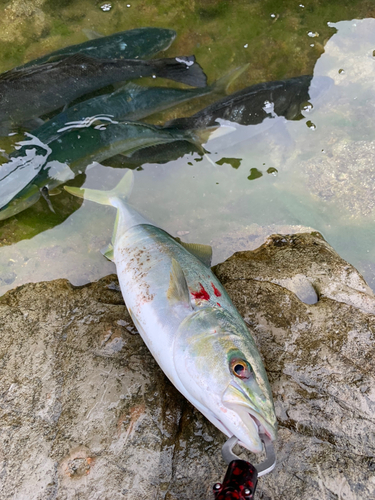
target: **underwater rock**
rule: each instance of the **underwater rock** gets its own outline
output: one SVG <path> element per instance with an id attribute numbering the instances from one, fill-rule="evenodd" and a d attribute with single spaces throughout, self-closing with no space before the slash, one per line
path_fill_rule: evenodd
<path id="1" fill-rule="evenodd" d="M 34 38 L 40 37 L 50 26 L 50 22 L 46 15 L 42 9 L 45 0 L 12 0 L 5 5 L 5 9 L 2 5 L 2 20 L 1 18 L 2 28 L 0 31 L 0 40 L 3 42 L 24 42 L 25 38 L 24 33 L 25 29 L 24 27 L 26 22 L 31 32 L 33 32 Z"/>
<path id="2" fill-rule="evenodd" d="M 375 141 L 339 141 L 325 150 L 325 154 L 306 162 L 302 162 L 301 166 L 311 193 L 319 199 L 329 203 L 338 212 L 347 214 L 346 218 L 350 220 L 366 217 L 373 218 L 375 209 L 375 173 L 373 167 L 375 159 Z"/>
<path id="3" fill-rule="evenodd" d="M 226 438 L 180 395 L 162 373 L 134 328 L 119 291 L 116 277 L 112 275 L 88 286 L 74 287 L 66 280 L 24 285 L 0 297 L 1 351 L 0 405 L 1 489 L 4 498 L 66 499 L 76 497 L 83 499 L 105 498 L 189 500 L 193 497 L 208 500 L 212 499 L 211 486 L 223 477 L 226 467 L 219 452 Z M 257 250 L 240 252 L 214 268 L 237 307 L 249 325 L 263 355 L 272 388 L 279 421 L 278 462 L 274 472 L 260 479 L 257 494 L 263 500 L 371 499 L 375 497 L 375 415 L 374 370 L 375 297 L 363 279 L 353 267 L 341 259 L 318 233 L 282 236 L 274 235 Z M 245 454 L 250 461 L 257 462 L 253 455 Z"/>

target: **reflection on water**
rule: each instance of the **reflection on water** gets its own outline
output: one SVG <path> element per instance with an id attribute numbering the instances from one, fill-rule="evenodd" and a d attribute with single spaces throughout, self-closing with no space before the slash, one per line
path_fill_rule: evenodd
<path id="1" fill-rule="evenodd" d="M 94 159 L 104 164 L 92 163 L 84 178 L 75 179 L 87 187 L 112 188 L 124 174 L 123 167 L 135 168 L 135 187 L 129 200 L 140 212 L 173 235 L 182 235 L 183 241 L 213 244 L 215 264 L 236 251 L 255 248 L 270 234 L 276 232 L 297 232 L 314 229 L 320 231 L 341 255 L 357 267 L 374 289 L 375 155 L 373 83 L 375 74 L 375 19 L 332 22 L 330 28 L 337 31 L 325 45 L 325 50 L 316 63 L 308 97 L 298 100 L 298 113 L 293 109 L 293 120 L 288 120 L 288 114 L 276 114 L 275 98 L 264 99 L 262 108 L 265 114 L 258 124 L 243 125 L 219 117 L 220 129 L 213 131 L 204 144 L 204 155 L 191 144 L 181 141 L 136 152 L 130 157 L 122 156 L 106 161 L 106 156 Z M 99 250 L 107 244 L 112 231 L 115 213 L 111 208 L 79 201 L 63 191 L 50 198 L 53 214 L 43 196 L 32 208 L 0 223 L 0 237 L 4 244 L 0 249 L 0 293 L 21 283 L 67 277 L 73 284 L 80 285 L 114 271 L 114 265 L 103 258 Z M 32 160 L 33 168 L 39 169 L 37 153 Z M 178 108 L 168 117 L 175 118 L 181 115 Z M 69 141 L 59 152 L 69 149 Z"/>

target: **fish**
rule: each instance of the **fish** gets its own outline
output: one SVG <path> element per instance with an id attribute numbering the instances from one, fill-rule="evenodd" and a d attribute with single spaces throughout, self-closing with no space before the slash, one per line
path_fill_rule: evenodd
<path id="1" fill-rule="evenodd" d="M 135 78 L 151 76 L 167 78 L 196 87 L 206 87 L 206 77 L 202 69 L 195 61 L 194 56 L 150 60 L 146 61 L 134 59 L 97 59 L 81 54 L 75 54 L 53 62 L 48 62 L 21 69 L 14 69 L 0 75 L 0 125 L 3 129 L 19 125 L 26 121 L 36 118 L 53 111 L 88 93 L 114 83 Z"/>
<path id="2" fill-rule="evenodd" d="M 195 131 L 165 130 L 161 127 L 133 121 L 113 122 L 103 121 L 99 118 L 92 122 L 91 126 L 80 129 L 74 129 L 47 145 L 31 134 L 25 133 L 29 140 L 21 141 L 18 145 L 23 154 L 19 156 L 13 155 L 8 162 L 0 165 L 0 220 L 4 220 L 28 208 L 38 201 L 42 194 L 46 197 L 46 191 L 40 191 L 46 187 L 49 191 L 80 174 L 89 166 L 123 152 L 129 154 L 146 147 L 183 140 L 189 142 L 202 150 L 200 145 L 204 138 L 206 132 L 195 134 Z"/>
<path id="3" fill-rule="evenodd" d="M 328 77 L 313 77 L 309 75 L 305 75 L 281 81 L 263 82 L 246 88 L 236 92 L 217 101 L 189 117 L 178 118 L 165 124 L 165 128 L 195 129 L 213 126 L 219 119 L 243 125 L 256 125 L 261 123 L 267 118 L 274 116 L 284 117 L 289 120 L 296 120 L 304 118 L 301 112 L 305 106 L 312 108 L 309 99 L 315 99 L 333 84 L 333 80 Z"/>
<path id="4" fill-rule="evenodd" d="M 202 153 L 208 156 L 202 148 L 202 146 L 185 140 L 176 140 L 174 142 L 145 147 L 127 155 L 127 153 L 115 155 L 106 161 L 106 165 L 116 168 L 128 168 L 133 170 L 142 167 L 142 165 L 149 163 L 156 164 L 165 164 L 178 159 L 186 155 L 197 155 L 197 161 L 203 157 Z"/>
<path id="5" fill-rule="evenodd" d="M 12 205 L 15 204 L 17 208 L 15 214 L 29 207 L 39 199 L 40 193 L 38 189 L 28 189 L 33 180 L 38 176 L 52 151 L 48 146 L 43 144 L 37 138 L 29 135 L 28 140 L 18 142 L 20 148 L 25 146 L 25 150 L 22 157 L 13 157 L 7 162 L 0 165 L 0 207 L 0 220 L 13 215 Z M 19 195 L 25 190 L 27 190 L 27 197 Z M 17 201 L 12 203 L 12 199 Z"/>
<path id="6" fill-rule="evenodd" d="M 110 121 L 116 120 L 120 121 L 125 119 L 135 121 L 186 101 L 204 96 L 208 94 L 224 91 L 249 65 L 245 65 L 232 71 L 217 81 L 208 86 L 201 88 L 188 89 L 161 87 L 149 87 L 137 85 L 131 82 L 108 94 L 104 94 L 81 102 L 70 107 L 55 116 L 36 129 L 32 130 L 32 134 L 44 143 L 48 144 L 63 134 L 75 128 L 82 128 L 90 126 L 92 122 L 99 119 Z"/>
<path id="7" fill-rule="evenodd" d="M 68 46 L 45 55 L 36 59 L 32 60 L 21 66 L 16 67 L 19 69 L 41 64 L 65 56 L 70 56 L 76 54 L 81 54 L 100 59 L 134 59 L 151 57 L 164 50 L 168 49 L 176 37 L 176 32 L 170 29 L 147 27 L 139 28 L 115 33 L 108 36 L 100 36 L 82 43 Z"/>
<path id="8" fill-rule="evenodd" d="M 219 128 L 209 137 L 210 141 L 204 148 L 220 151 L 241 141 L 247 141 L 251 137 L 262 133 L 274 125 L 278 126 L 281 132 L 284 133 L 283 124 L 284 119 L 298 119 L 302 117 L 301 111 L 312 106 L 308 99 L 315 100 L 333 84 L 333 80 L 327 77 L 307 77 L 298 77 L 297 81 L 289 82 L 291 86 L 289 90 L 285 82 L 267 82 L 245 89 L 223 98 L 200 111 L 191 117 L 179 118 L 165 123 L 164 128 L 171 130 L 189 130 L 192 126 L 196 130 L 212 127 L 216 124 Z M 161 144 L 139 150 L 132 154 L 127 156 L 121 154 L 110 159 L 109 165 L 120 166 L 131 168 L 135 168 L 145 163 L 167 163 L 188 154 L 201 153 L 194 145 L 185 141 L 177 141 L 169 146 Z M 232 96 L 238 96 L 238 106 L 246 107 L 248 115 L 238 112 L 240 108 L 235 108 L 232 100 Z M 275 83 L 281 85 L 276 85 L 281 97 L 274 91 Z M 274 99 L 277 105 L 266 99 Z M 291 90 L 295 86 L 295 97 Z M 282 88 L 286 89 L 286 95 L 282 93 Z M 253 108 L 253 115 L 249 114 Z M 254 125 L 254 127 L 247 127 L 247 125 Z M 224 105 L 228 102 L 229 108 Z M 284 107 L 280 106 L 284 101 Z M 278 117 L 277 113 L 283 116 Z"/>
<path id="9" fill-rule="evenodd" d="M 277 425 L 271 390 L 261 358 L 254 341 L 245 324 L 222 285 L 210 269 L 212 250 L 210 246 L 181 243 L 139 214 L 124 198 L 130 193 L 133 182 L 133 173 L 129 170 L 116 188 L 108 192 L 64 186 L 70 194 L 116 208 L 117 215 L 111 244 L 104 254 L 115 263 L 122 294 L 129 312 L 138 331 L 152 354 L 165 374 L 180 392 L 219 429 L 228 436 L 236 436 L 244 447 L 255 453 L 263 451 L 259 433 L 265 434 L 272 440 L 276 439 Z"/>

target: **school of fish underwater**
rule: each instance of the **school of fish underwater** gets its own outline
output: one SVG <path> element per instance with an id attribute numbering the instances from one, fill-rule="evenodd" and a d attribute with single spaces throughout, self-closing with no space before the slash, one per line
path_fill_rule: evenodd
<path id="1" fill-rule="evenodd" d="M 2 1 L 0 75 L 0 295 L 22 284 L 65 278 L 77 287 L 116 272 L 129 314 L 151 353 L 178 390 L 228 437 L 234 435 L 249 451 L 260 453 L 266 440 L 274 441 L 278 433 L 272 395 L 260 354 L 243 320 L 211 268 L 240 250 L 257 249 L 269 235 L 319 231 L 339 255 L 357 268 L 375 291 L 375 135 L 374 131 L 375 11 L 370 2 L 276 1 L 233 2 L 216 0 L 176 3 L 144 1 L 92 2 L 37 0 L 29 2 Z"/>
<path id="2" fill-rule="evenodd" d="M 0 38 L 3 46 L 0 83 L 0 163 L 0 293 L 21 284 L 65 277 L 78 286 L 113 272 L 113 265 L 96 252 L 109 241 L 114 211 L 82 202 L 64 191 L 64 185 L 109 189 L 117 184 L 127 169 L 133 169 L 136 183 L 129 202 L 153 222 L 186 241 L 213 245 L 213 263 L 221 262 L 238 250 L 254 248 L 271 233 L 301 231 L 308 228 L 320 231 L 341 256 L 357 267 L 374 289 L 374 226 L 373 165 L 364 159 L 373 157 L 373 124 L 374 19 L 366 1 L 337 8 L 315 1 L 307 5 L 290 2 L 254 2 L 248 6 L 214 1 L 163 7 L 149 2 L 97 5 L 63 1 L 54 11 L 49 1 L 23 9 L 14 2 L 6 2 Z M 241 22 L 247 10 L 252 20 Z M 20 21 L 28 14 L 27 26 Z"/>

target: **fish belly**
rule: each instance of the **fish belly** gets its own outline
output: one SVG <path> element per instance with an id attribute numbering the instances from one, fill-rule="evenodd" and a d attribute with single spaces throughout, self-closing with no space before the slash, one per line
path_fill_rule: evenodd
<path id="1" fill-rule="evenodd" d="M 132 227 L 116 240 L 114 252 L 114 258 L 122 294 L 128 309 L 136 326 L 149 349 L 167 376 L 174 382 L 176 377 L 173 361 L 173 335 L 183 318 L 170 304 L 167 297 L 167 291 L 169 286 L 172 257 L 178 260 L 180 251 L 184 250 L 169 236 L 158 228 L 143 224 Z"/>
<path id="2" fill-rule="evenodd" d="M 168 377 L 174 382 L 175 372 L 173 361 L 173 343 L 175 334 L 182 320 L 195 309 L 212 305 L 234 309 L 229 297 L 216 278 L 209 269 L 165 232 L 157 227 L 145 223 L 132 227 L 116 238 L 114 255 L 120 286 L 125 302 L 136 325 L 146 344 Z M 191 303 L 178 305 L 169 303 L 167 293 L 170 283 L 172 264 L 172 259 L 176 260 L 180 265 L 184 273 L 190 292 Z"/>

